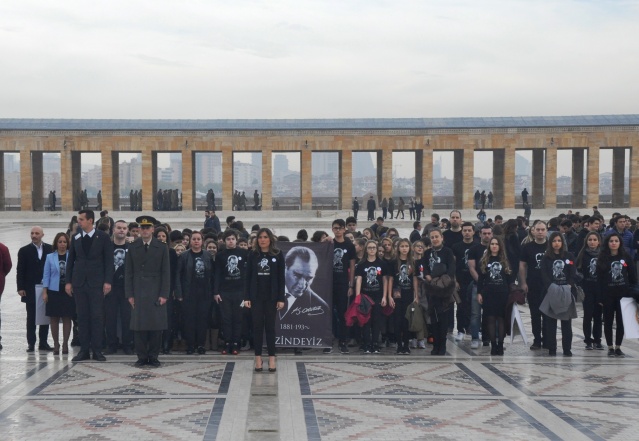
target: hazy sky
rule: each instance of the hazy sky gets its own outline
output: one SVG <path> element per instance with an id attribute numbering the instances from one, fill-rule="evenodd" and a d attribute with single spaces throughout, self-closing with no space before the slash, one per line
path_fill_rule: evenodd
<path id="1" fill-rule="evenodd" d="M 0 71 L 0 117 L 97 118 L 284 118 L 500 116 L 637 113 L 638 90 L 639 1 L 514 1 L 375 1 L 187 1 L 123 1 L 93 2 L 62 0 L 55 2 L 23 0 L 0 3 L 0 52 L 3 67 Z"/>
<path id="2" fill-rule="evenodd" d="M 314 118 L 562 115 L 638 113 L 639 91 L 639 1 L 536 0 L 360 1 L 187 1 L 122 1 L 94 2 L 63 0 L 55 2 L 25 0 L 0 3 L 0 118 Z"/>

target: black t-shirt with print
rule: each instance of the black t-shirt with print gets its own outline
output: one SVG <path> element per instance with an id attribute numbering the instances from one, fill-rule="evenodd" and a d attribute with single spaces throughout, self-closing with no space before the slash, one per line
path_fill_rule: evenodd
<path id="1" fill-rule="evenodd" d="M 452 250 L 456 260 L 456 279 L 460 286 L 466 286 L 473 281 L 472 277 L 468 268 L 468 262 L 471 248 L 478 244 L 475 241 L 468 243 L 461 241 L 452 246 Z M 478 261 L 476 261 L 477 266 Z"/>
<path id="2" fill-rule="evenodd" d="M 390 275 L 386 263 L 377 257 L 372 263 L 367 260 L 362 261 L 356 266 L 355 275 L 362 278 L 361 285 L 361 293 L 369 295 L 374 301 L 379 302 L 383 296 L 383 277 Z"/>
<path id="3" fill-rule="evenodd" d="M 271 289 L 271 281 L 272 273 L 271 269 L 272 265 L 272 260 L 275 260 L 275 258 L 267 253 L 260 252 L 260 258 L 257 267 L 257 280 L 256 278 L 257 288 L 258 292 L 265 293 L 269 293 Z"/>
<path id="4" fill-rule="evenodd" d="M 127 248 L 127 243 L 120 245 L 113 244 L 113 252 L 114 272 L 112 285 L 117 288 L 124 288 L 125 267 L 125 263 Z"/>
<path id="5" fill-rule="evenodd" d="M 414 268 L 410 268 L 407 261 L 398 259 L 393 261 L 389 267 L 390 272 L 393 274 L 393 290 L 398 289 L 400 290 L 402 300 L 412 300 L 414 296 L 413 282 Z"/>
<path id="6" fill-rule="evenodd" d="M 520 262 L 525 262 L 527 265 L 526 282 L 528 285 L 532 285 L 542 287 L 543 285 L 541 270 L 541 266 L 547 246 L 547 243 L 539 244 L 534 241 L 532 241 L 523 246 L 520 258 Z"/>
<path id="7" fill-rule="evenodd" d="M 349 280 L 349 274 L 350 262 L 357 259 L 355 247 L 350 240 L 346 239 L 342 243 L 333 240 L 334 249 L 333 252 L 333 285 L 338 286 L 348 285 Z"/>

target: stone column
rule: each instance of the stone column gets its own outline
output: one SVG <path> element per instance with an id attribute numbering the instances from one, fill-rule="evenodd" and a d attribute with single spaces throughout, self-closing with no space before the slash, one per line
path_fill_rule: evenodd
<path id="1" fill-rule="evenodd" d="M 573 148 L 572 153 L 572 208 L 584 208 L 583 196 L 584 194 L 584 155 L 585 149 L 581 148 Z"/>
<path id="2" fill-rule="evenodd" d="M 72 152 L 68 151 L 69 147 L 68 145 L 67 148 L 62 150 L 60 155 L 61 163 L 61 193 L 58 197 L 62 211 L 74 211 L 73 200 L 73 194 L 74 194 L 72 178 Z"/>
<path id="3" fill-rule="evenodd" d="M 103 147 L 101 154 L 102 180 L 102 186 L 100 190 L 102 191 L 102 210 L 108 210 L 113 208 L 113 167 L 111 151 Z"/>
<path id="4" fill-rule="evenodd" d="M 514 146 L 507 146 L 504 150 L 504 159 L 503 182 L 504 187 L 503 196 L 503 201 L 499 208 L 509 208 L 507 209 L 515 208 L 515 201 L 516 193 L 514 189 L 515 177 L 515 171 L 516 151 Z"/>
<path id="5" fill-rule="evenodd" d="M 421 196 L 424 207 L 427 208 L 432 209 L 433 205 L 433 149 L 429 146 L 425 146 L 423 150 L 419 151 L 421 154 L 421 159 L 420 163 L 422 168 L 420 176 L 421 176 L 421 193 L 417 193 L 417 196 Z"/>
<path id="6" fill-rule="evenodd" d="M 625 171 L 625 148 L 618 147 L 612 149 L 613 153 L 612 178 L 612 207 L 616 208 L 625 206 L 625 197 L 624 199 L 625 191 L 624 185 Z"/>
<path id="7" fill-rule="evenodd" d="M 474 150 L 471 146 L 467 146 L 462 150 L 455 150 L 455 209 L 473 209 L 474 183 Z M 457 184 L 458 180 L 464 183 L 460 187 Z M 458 171 L 461 167 L 461 176 L 458 177 Z M 458 157 L 464 158 L 458 161 Z M 457 165 L 461 162 L 460 166 Z"/>
<path id="8" fill-rule="evenodd" d="M 33 199 L 32 206 L 34 211 L 43 211 L 45 206 L 43 198 L 44 193 L 43 184 L 43 152 L 39 151 L 32 151 L 31 155 L 32 167 L 32 195 Z"/>
<path id="9" fill-rule="evenodd" d="M 588 147 L 587 166 L 587 176 L 586 174 L 587 182 L 587 208 L 590 208 L 599 204 L 599 157 L 600 149 L 598 145 Z"/>
<path id="10" fill-rule="evenodd" d="M 23 146 L 20 151 L 20 176 L 21 198 L 21 211 L 29 211 L 33 210 L 32 178 L 31 150 Z"/>
<path id="11" fill-rule="evenodd" d="M 74 211 L 80 210 L 80 207 L 78 203 L 79 199 L 78 197 L 81 190 L 81 152 L 75 151 L 71 151 L 71 167 L 70 174 L 71 172 L 72 194 L 72 206 Z"/>
<path id="12" fill-rule="evenodd" d="M 342 210 L 348 210 L 352 212 L 352 201 L 353 197 L 352 192 L 352 150 L 348 149 L 344 149 L 339 152 L 340 157 L 339 162 L 340 166 L 339 173 L 339 186 L 340 190 L 339 194 L 341 199 L 340 206 Z M 360 200 L 360 210 L 361 208 L 361 202 Z"/>
<path id="13" fill-rule="evenodd" d="M 392 197 L 393 187 L 393 178 L 392 169 L 393 165 L 392 156 L 393 151 L 391 146 L 383 146 L 382 150 L 378 153 L 378 162 L 381 158 L 381 164 L 378 163 L 378 193 L 380 194 L 379 198 L 380 204 L 382 199 Z"/>
<path id="14" fill-rule="evenodd" d="M 424 199 L 423 170 L 423 150 L 416 150 L 415 153 L 415 194 L 422 198 L 422 203 L 426 206 Z"/>
<path id="15" fill-rule="evenodd" d="M 262 152 L 262 210 L 273 210 L 272 191 L 272 150 L 265 148 Z"/>
<path id="16" fill-rule="evenodd" d="M 548 147 L 546 150 L 545 177 L 545 209 L 555 209 L 557 205 L 557 197 L 556 193 L 557 187 L 557 166 L 556 162 L 557 158 L 557 147 Z"/>
<path id="17" fill-rule="evenodd" d="M 119 153 L 114 151 L 111 152 L 112 176 L 112 187 L 111 185 L 112 193 L 112 210 L 120 210 L 121 208 L 120 196 L 119 165 Z"/>
<path id="18" fill-rule="evenodd" d="M 190 149 L 187 148 L 181 155 L 182 159 L 182 210 L 187 211 L 196 210 L 195 195 L 195 189 L 194 180 L 195 176 L 194 165 L 194 152 Z"/>
<path id="19" fill-rule="evenodd" d="M 300 167 L 301 193 L 301 210 L 312 210 L 312 199 L 313 195 L 312 190 L 312 150 L 305 148 L 301 152 L 300 158 L 301 162 Z"/>
<path id="20" fill-rule="evenodd" d="M 233 190 L 234 192 L 233 181 L 234 169 L 232 145 L 224 145 L 221 147 L 222 153 L 222 205 L 216 199 L 216 205 L 219 210 L 226 210 L 231 211 L 233 208 Z"/>
<path id="21" fill-rule="evenodd" d="M 629 179 L 630 203 L 629 207 L 635 207 L 639 206 L 639 144 L 637 144 L 637 140 L 633 139 L 630 155 Z"/>
<path id="22" fill-rule="evenodd" d="M 6 208 L 6 203 L 5 184 L 4 161 L 4 152 L 0 152 L 0 210 L 4 211 Z"/>
<path id="23" fill-rule="evenodd" d="M 155 201 L 157 188 L 157 160 L 156 153 L 151 150 L 151 148 L 147 146 L 141 151 L 142 173 L 142 210 L 148 212 L 153 211 L 156 205 Z"/>
<path id="24" fill-rule="evenodd" d="M 493 183 L 492 187 L 493 197 L 493 207 L 496 209 L 502 209 L 504 206 L 504 194 L 505 150 L 503 149 L 496 150 L 493 150 Z"/>
<path id="25" fill-rule="evenodd" d="M 532 187 L 530 193 L 531 193 L 532 209 L 540 209 L 544 208 L 544 149 L 532 149 Z"/>

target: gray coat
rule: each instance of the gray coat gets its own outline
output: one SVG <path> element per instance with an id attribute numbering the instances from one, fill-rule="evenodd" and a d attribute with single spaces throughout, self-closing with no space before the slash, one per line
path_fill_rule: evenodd
<path id="1" fill-rule="evenodd" d="M 539 308 L 540 311 L 549 317 L 559 320 L 568 320 L 577 318 L 577 312 L 574 298 L 572 295 L 570 285 L 559 285 L 552 283 L 549 288 Z"/>
<path id="2" fill-rule="evenodd" d="M 134 331 L 155 331 L 167 329 L 167 309 L 166 304 L 162 306 L 156 305 L 160 296 L 168 300 L 170 292 L 170 268 L 169 251 L 167 245 L 153 238 L 149 245 L 149 249 L 145 252 L 143 241 L 139 239 L 129 245 L 127 253 L 125 276 L 125 297 L 135 299 L 135 306 L 132 311 L 130 327 Z"/>

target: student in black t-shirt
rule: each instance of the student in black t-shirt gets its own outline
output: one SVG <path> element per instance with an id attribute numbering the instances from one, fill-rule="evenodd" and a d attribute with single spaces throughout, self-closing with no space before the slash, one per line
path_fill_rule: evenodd
<path id="1" fill-rule="evenodd" d="M 336 312 L 337 322 L 335 327 L 336 331 L 336 337 L 339 342 L 339 348 L 341 353 L 346 354 L 350 352 L 346 344 L 348 333 L 345 321 L 345 314 L 349 301 L 354 291 L 353 283 L 354 283 L 356 256 L 356 251 L 353 243 L 345 238 L 346 224 L 343 219 L 336 219 L 332 224 L 332 230 L 334 235 L 333 244 L 333 307 Z M 323 352 L 330 353 L 333 348 L 327 348 Z"/>
<path id="2" fill-rule="evenodd" d="M 376 241 L 368 240 L 365 246 L 365 258 L 358 263 L 355 270 L 356 295 L 366 294 L 371 298 L 374 303 L 369 321 L 363 326 L 364 346 L 364 352 L 367 354 L 380 352 L 379 342 L 380 332 L 380 326 L 382 319 L 382 309 L 387 303 L 387 296 L 388 282 L 387 277 L 389 274 L 386 264 L 378 256 L 378 245 Z"/>
<path id="3" fill-rule="evenodd" d="M 244 297 L 246 277 L 246 266 L 248 251 L 237 247 L 239 232 L 230 228 L 223 233 L 225 248 L 216 255 L 215 264 L 214 299 L 221 307 L 222 329 L 227 346 L 221 350 L 222 354 L 231 354 L 235 355 L 239 354 L 242 328 L 242 304 Z"/>
<path id="4" fill-rule="evenodd" d="M 580 284 L 584 292 L 583 308 L 584 314 L 582 328 L 584 334 L 585 350 L 603 350 L 601 343 L 603 317 L 602 306 L 596 300 L 599 293 L 599 285 L 597 277 L 597 263 L 600 252 L 601 244 L 601 236 L 596 232 L 588 232 L 585 237 L 584 245 L 579 254 L 576 261 L 576 265 L 584 277 Z"/>
<path id="5" fill-rule="evenodd" d="M 464 222 L 461 229 L 462 235 L 462 241 L 454 244 L 451 248 L 455 256 L 456 264 L 456 282 L 460 292 L 461 302 L 457 307 L 457 328 L 458 332 L 455 341 L 462 341 L 466 333 L 470 333 L 470 323 L 472 291 L 469 287 L 472 284 L 473 280 L 468 267 L 469 251 L 476 243 L 474 239 L 474 228 L 471 222 Z"/>
<path id="6" fill-rule="evenodd" d="M 532 329 L 534 340 L 530 348 L 532 350 L 537 350 L 541 349 L 543 342 L 544 317 L 539 308 L 544 296 L 545 292 L 542 281 L 541 272 L 541 262 L 546 251 L 547 235 L 547 227 L 545 222 L 538 220 L 532 226 L 533 240 L 523 245 L 521 251 L 519 276 L 520 286 L 527 294 L 527 299 L 530 309 Z"/>
<path id="7" fill-rule="evenodd" d="M 396 253 L 396 258 L 389 267 L 389 272 L 393 275 L 392 284 L 392 299 L 395 305 L 394 311 L 395 329 L 395 333 L 397 345 L 397 354 L 406 355 L 410 354 L 409 342 L 410 334 L 406 317 L 406 313 L 409 306 L 415 300 L 413 280 L 414 270 L 414 263 L 411 250 L 411 242 L 407 239 L 401 239 L 397 242 Z"/>
<path id="8" fill-rule="evenodd" d="M 275 357 L 275 331 L 276 311 L 283 309 L 285 302 L 285 262 L 282 252 L 275 247 L 276 238 L 268 228 L 261 228 L 258 232 L 253 248 L 248 257 L 247 270 L 247 282 L 248 288 L 245 295 L 245 306 L 251 309 L 253 328 L 255 359 L 255 371 L 259 372 L 263 370 L 262 350 L 265 333 L 269 360 L 269 372 L 276 372 Z"/>
<path id="9" fill-rule="evenodd" d="M 205 346 L 209 315 L 211 307 L 214 267 L 212 258 L 209 253 L 203 250 L 203 235 L 198 231 L 193 231 L 190 237 L 190 249 L 179 256 L 178 260 L 176 288 L 175 295 L 178 300 L 182 300 L 182 307 L 184 322 L 184 332 L 187 345 L 187 354 L 192 354 L 197 350 L 198 354 L 206 354 Z"/>
<path id="10" fill-rule="evenodd" d="M 483 225 L 480 231 L 480 243 L 475 245 L 468 250 L 468 270 L 476 285 L 479 279 L 478 268 L 479 262 L 483 256 L 493 236 L 492 228 L 487 225 Z M 480 326 L 482 330 L 482 339 L 486 347 L 489 343 L 488 334 L 484 328 L 484 323 L 482 319 L 482 309 L 477 300 L 477 291 L 476 286 L 473 286 L 471 296 L 471 310 L 470 327 L 472 340 L 471 343 L 471 349 L 478 349 L 480 344 L 479 336 Z"/>

